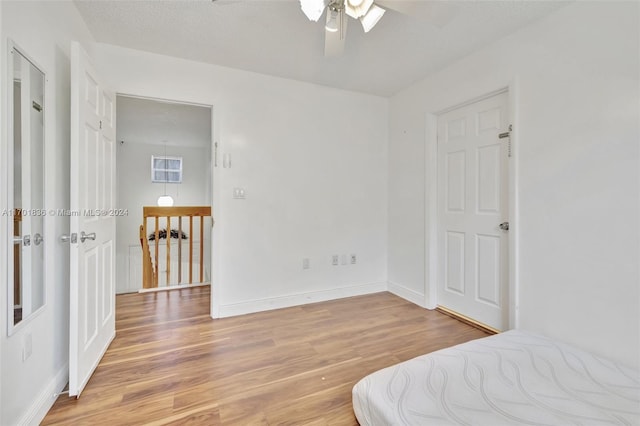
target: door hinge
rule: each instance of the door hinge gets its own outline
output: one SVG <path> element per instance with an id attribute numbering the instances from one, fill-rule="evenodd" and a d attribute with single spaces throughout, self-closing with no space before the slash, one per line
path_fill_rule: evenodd
<path id="1" fill-rule="evenodd" d="M 102 122 L 100 119 L 99 124 L 99 129 L 102 129 Z"/>
<path id="2" fill-rule="evenodd" d="M 511 133 L 513 130 L 513 125 L 510 124 L 507 132 L 500 133 L 498 136 L 501 139 L 508 138 L 508 157 L 512 157 L 512 150 Z"/>
<path id="3" fill-rule="evenodd" d="M 218 165 L 217 161 L 218 157 L 218 142 L 215 142 L 214 145 L 214 167 L 217 167 Z"/>

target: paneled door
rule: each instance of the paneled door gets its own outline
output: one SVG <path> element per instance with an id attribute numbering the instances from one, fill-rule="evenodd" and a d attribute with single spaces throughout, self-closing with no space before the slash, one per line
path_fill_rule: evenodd
<path id="1" fill-rule="evenodd" d="M 508 325 L 508 173 L 509 139 L 498 136 L 508 131 L 508 93 L 502 93 L 442 114 L 438 118 L 438 305 L 499 330 L 505 329 Z"/>
<path id="2" fill-rule="evenodd" d="M 71 233 L 69 237 L 71 247 L 70 266 L 70 337 L 69 396 L 79 396 L 115 335 L 115 218 L 112 214 L 115 202 L 115 96 L 106 90 L 97 71 L 91 64 L 88 56 L 78 43 L 73 42 L 71 52 L 71 166 L 70 175 L 71 189 Z"/>

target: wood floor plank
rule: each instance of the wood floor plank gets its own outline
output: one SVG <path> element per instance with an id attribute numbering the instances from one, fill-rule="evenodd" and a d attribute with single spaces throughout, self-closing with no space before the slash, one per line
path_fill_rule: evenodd
<path id="1" fill-rule="evenodd" d="M 477 338 L 486 337 L 486 333 L 438 312 L 426 310 L 386 292 L 223 319 L 213 320 L 209 317 L 210 292 L 208 286 L 157 293 L 117 295 L 116 338 L 78 400 L 60 396 L 42 423 L 46 425 L 137 425 L 357 425 L 351 406 L 351 390 L 357 381 L 374 371 L 429 352 Z"/>

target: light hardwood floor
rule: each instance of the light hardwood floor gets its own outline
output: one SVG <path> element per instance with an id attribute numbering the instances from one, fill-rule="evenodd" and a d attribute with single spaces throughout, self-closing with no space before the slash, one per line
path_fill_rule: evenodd
<path id="1" fill-rule="evenodd" d="M 425 310 L 389 293 L 380 293 L 218 320 L 209 318 L 209 286 L 166 292 L 117 296 L 117 335 L 80 398 L 59 397 L 42 424 L 84 425 L 191 424 L 216 425 L 357 425 L 351 406 L 351 389 L 357 381 L 372 372 L 425 353 L 488 335 L 481 331 L 438 312 Z"/>

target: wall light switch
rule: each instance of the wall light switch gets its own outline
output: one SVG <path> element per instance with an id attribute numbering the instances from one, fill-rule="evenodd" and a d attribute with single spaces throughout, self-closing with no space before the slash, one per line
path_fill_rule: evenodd
<path id="1" fill-rule="evenodd" d="M 241 188 L 237 187 L 233 189 L 233 198 L 236 199 L 245 199 L 245 192 L 244 188 Z"/>
<path id="2" fill-rule="evenodd" d="M 231 168 L 231 154 L 225 153 L 227 154 L 223 154 L 223 168 Z"/>

